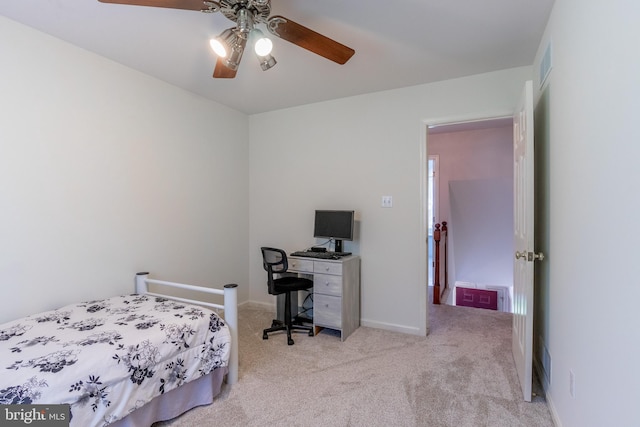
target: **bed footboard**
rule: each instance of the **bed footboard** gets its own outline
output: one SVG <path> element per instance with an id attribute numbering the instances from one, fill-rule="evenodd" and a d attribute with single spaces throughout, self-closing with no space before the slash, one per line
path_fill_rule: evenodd
<path id="1" fill-rule="evenodd" d="M 231 339 L 231 347 L 227 379 L 227 384 L 235 384 L 238 379 L 238 321 L 237 298 L 237 284 L 230 284 L 224 285 L 223 289 L 218 289 L 172 282 L 150 279 L 148 272 L 142 272 L 136 274 L 136 293 L 162 297 L 179 301 L 201 305 L 224 310 L 224 318 L 229 328 Z M 159 293 L 149 292 L 148 287 L 149 284 L 165 286 L 224 296 L 224 305 L 200 301 L 192 299 L 176 297 Z"/>

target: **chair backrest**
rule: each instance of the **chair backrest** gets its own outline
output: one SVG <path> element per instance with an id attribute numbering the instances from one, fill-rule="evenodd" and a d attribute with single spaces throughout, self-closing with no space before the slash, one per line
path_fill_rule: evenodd
<path id="1" fill-rule="evenodd" d="M 287 256 L 285 251 L 280 249 L 268 247 L 261 247 L 261 250 L 263 258 L 263 268 L 268 272 L 268 289 L 270 294 L 274 294 L 274 274 L 281 274 L 286 272 L 288 268 Z"/>

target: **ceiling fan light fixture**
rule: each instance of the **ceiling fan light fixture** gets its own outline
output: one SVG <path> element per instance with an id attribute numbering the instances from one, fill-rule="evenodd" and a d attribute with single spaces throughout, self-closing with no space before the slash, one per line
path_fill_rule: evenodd
<path id="1" fill-rule="evenodd" d="M 215 38 L 210 39 L 210 45 L 213 51 L 219 56 L 225 59 L 229 54 L 235 42 L 236 36 L 232 29 L 225 29 L 219 36 Z"/>
<path id="2" fill-rule="evenodd" d="M 263 71 L 266 71 L 276 65 L 277 61 L 275 59 L 271 54 L 266 54 L 268 55 L 260 56 L 258 54 L 258 59 L 261 67 Z"/>
<path id="3" fill-rule="evenodd" d="M 251 33 L 252 38 L 254 41 L 254 50 L 257 55 L 261 57 L 269 55 L 271 52 L 273 47 L 273 43 L 269 38 L 265 37 L 261 30 L 257 29 L 253 29 Z"/>
<path id="4" fill-rule="evenodd" d="M 215 54 L 221 57 L 226 57 L 227 53 L 227 48 L 217 39 L 213 38 L 211 39 L 210 40 L 210 45 Z"/>
<path id="5" fill-rule="evenodd" d="M 241 36 L 236 37 L 228 55 L 225 60 L 225 65 L 229 68 L 233 70 L 237 70 L 243 54 L 245 48 L 246 42 L 246 38 Z"/>

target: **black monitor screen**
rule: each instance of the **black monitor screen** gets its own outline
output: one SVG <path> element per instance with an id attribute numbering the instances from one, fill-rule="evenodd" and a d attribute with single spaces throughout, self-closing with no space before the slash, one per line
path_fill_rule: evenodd
<path id="1" fill-rule="evenodd" d="M 330 238 L 346 240 L 353 240 L 354 218 L 354 211 L 338 210 L 315 210 L 314 237 L 321 238 Z"/>

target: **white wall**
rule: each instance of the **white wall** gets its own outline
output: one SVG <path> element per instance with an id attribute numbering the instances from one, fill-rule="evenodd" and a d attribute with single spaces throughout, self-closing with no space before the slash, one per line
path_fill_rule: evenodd
<path id="1" fill-rule="evenodd" d="M 312 245 L 313 213 L 315 208 L 355 209 L 360 223 L 360 235 L 356 252 L 362 256 L 361 312 L 363 325 L 403 331 L 417 334 L 426 331 L 419 311 L 426 303 L 426 261 L 425 236 L 421 236 L 421 202 L 426 200 L 420 170 L 427 122 L 448 118 L 501 116 L 512 112 L 525 80 L 531 79 L 531 67 L 515 69 L 397 90 L 369 94 L 251 116 L 250 179 L 251 226 L 250 249 L 251 300 L 269 303 L 274 300 L 267 292 L 259 247 L 265 245 L 281 247 L 290 252 Z M 393 208 L 381 208 L 382 195 L 393 196 Z M 345 242 L 347 250 L 354 247 Z"/>
<path id="2" fill-rule="evenodd" d="M 640 297 L 640 275 L 638 271 L 638 243 L 640 236 L 640 199 L 637 188 L 640 178 L 640 133 L 637 116 L 640 111 L 640 57 L 637 53 L 640 36 L 640 7 L 635 0 L 557 0 L 534 66 L 537 70 L 540 57 L 549 40 L 553 42 L 553 66 L 548 85 L 539 93 L 536 111 L 536 148 L 538 180 L 538 249 L 548 254 L 537 273 L 536 332 L 551 355 L 551 377 L 546 396 L 560 427 L 640 426 L 640 414 L 638 410 L 640 375 L 640 312 L 636 304 Z M 570 395 L 570 370 L 575 376 L 575 398 Z"/>
<path id="3" fill-rule="evenodd" d="M 510 288 L 513 282 L 513 181 L 505 179 L 486 179 L 478 180 L 450 181 L 451 219 L 449 230 L 450 254 L 453 258 L 454 273 L 450 284 L 458 281 L 471 282 L 481 288 L 488 286 L 498 286 Z"/>
<path id="4" fill-rule="evenodd" d="M 248 298 L 248 144 L 248 117 L 242 114 L 166 84 L 4 18 L 0 17 L 0 224 L 0 322 L 75 301 L 133 291 L 135 272 L 146 271 L 166 279 L 211 285 L 233 282 L 240 284 L 241 300 Z"/>

